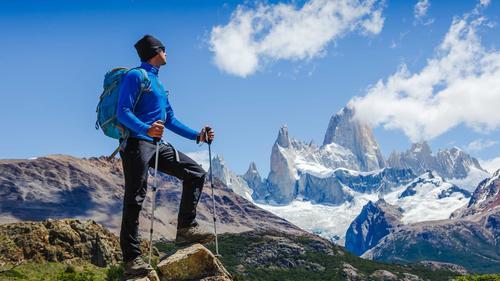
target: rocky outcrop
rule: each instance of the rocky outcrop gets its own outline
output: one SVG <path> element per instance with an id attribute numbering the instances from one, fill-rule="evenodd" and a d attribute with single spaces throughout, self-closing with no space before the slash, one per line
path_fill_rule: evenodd
<path id="1" fill-rule="evenodd" d="M 82 221 L 75 219 L 67 219 L 65 220 L 47 220 L 39 222 L 27 222 L 13 223 L 0 225 L 0 261 L 6 263 L 16 263 L 27 260 L 39 262 L 47 261 L 52 262 L 71 261 L 75 262 L 86 261 L 98 266 L 103 267 L 116 264 L 121 260 L 121 253 L 119 245 L 118 237 L 94 221 L 90 220 Z"/>
<path id="2" fill-rule="evenodd" d="M 364 206 L 361 212 L 354 220 L 349 227 L 346 233 L 346 241 L 345 243 L 346 249 L 357 255 L 360 255 L 375 246 L 381 239 L 387 235 L 394 229 L 401 224 L 402 210 L 395 206 L 389 204 L 382 199 L 380 199 L 374 203 L 370 201 Z"/>
<path id="3" fill-rule="evenodd" d="M 161 280 L 176 280 L 180 281 L 187 280 L 214 281 L 229 281 L 233 280 L 229 272 L 224 267 L 220 261 L 206 248 L 200 244 L 195 244 L 184 249 L 179 250 L 162 261 L 157 266 L 160 272 Z"/>
<path id="4" fill-rule="evenodd" d="M 417 264 L 421 264 L 434 271 L 443 270 L 448 270 L 456 273 L 460 275 L 465 275 L 469 273 L 464 267 L 456 264 L 442 262 L 430 261 L 421 261 Z"/>
<path id="5" fill-rule="evenodd" d="M 380 169 L 386 166 L 379 146 L 369 125 L 361 122 L 355 118 L 355 109 L 351 105 L 347 105 L 331 118 L 326 132 L 323 144 L 324 145 L 335 143 L 351 150 L 357 158 L 359 165 L 361 171 L 368 171 Z"/>

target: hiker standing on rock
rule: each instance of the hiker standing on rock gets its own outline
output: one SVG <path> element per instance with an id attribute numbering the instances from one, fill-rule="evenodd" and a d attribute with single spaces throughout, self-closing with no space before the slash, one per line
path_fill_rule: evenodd
<path id="1" fill-rule="evenodd" d="M 154 168 L 157 142 L 159 141 L 158 170 L 183 180 L 183 187 L 178 217 L 176 243 L 182 244 L 199 243 L 205 243 L 214 239 L 214 234 L 200 231 L 196 218 L 196 208 L 201 195 L 206 175 L 206 171 L 198 164 L 183 153 L 175 149 L 170 143 L 161 141 L 165 128 L 179 135 L 197 142 L 211 142 L 214 138 L 214 131 L 207 127 L 198 132 L 186 126 L 175 117 L 166 92 L 158 77 L 160 66 L 166 64 L 165 46 L 157 39 L 150 35 L 146 35 L 134 45 L 141 60 L 140 68 L 144 69 L 150 82 L 149 90 L 139 95 L 144 77 L 142 70 L 136 68 L 131 70 L 124 76 L 120 86 L 117 113 L 117 120 L 130 131 L 130 136 L 125 140 L 126 144 L 120 154 L 122 161 L 125 180 L 125 190 L 120 238 L 120 243 L 123 256 L 126 277 L 145 276 L 153 269 L 142 260 L 138 235 L 139 217 L 143 202 L 146 196 L 148 172 L 149 168 Z"/>

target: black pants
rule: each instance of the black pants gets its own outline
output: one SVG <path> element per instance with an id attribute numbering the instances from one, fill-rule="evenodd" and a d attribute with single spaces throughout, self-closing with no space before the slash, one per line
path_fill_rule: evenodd
<path id="1" fill-rule="evenodd" d="M 155 163 L 156 145 L 155 143 L 133 138 L 129 138 L 125 149 L 120 154 L 122 161 L 125 180 L 125 190 L 120 238 L 120 245 L 122 250 L 124 263 L 141 255 L 140 246 L 140 242 L 138 237 L 139 215 L 144 200 L 146 196 L 148 172 L 149 168 L 154 168 Z M 206 175 L 206 171 L 198 164 L 193 160 L 181 152 L 177 151 L 168 143 L 160 143 L 159 154 L 158 170 L 164 173 L 177 177 L 183 181 L 183 187 L 178 217 L 178 223 L 177 228 L 183 228 L 196 225 L 195 219 L 196 215 L 196 209 L 202 190 Z"/>

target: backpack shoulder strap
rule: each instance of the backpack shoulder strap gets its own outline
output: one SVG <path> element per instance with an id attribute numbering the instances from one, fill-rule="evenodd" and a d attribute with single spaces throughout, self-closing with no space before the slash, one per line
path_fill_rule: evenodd
<path id="1" fill-rule="evenodd" d="M 141 97 L 144 92 L 149 92 L 151 89 L 151 82 L 147 74 L 146 70 L 140 67 L 134 68 L 140 71 L 142 76 L 141 81 L 140 89 L 139 90 L 139 94 L 134 104 L 133 110 L 135 110 L 135 108 L 137 105 Z"/>

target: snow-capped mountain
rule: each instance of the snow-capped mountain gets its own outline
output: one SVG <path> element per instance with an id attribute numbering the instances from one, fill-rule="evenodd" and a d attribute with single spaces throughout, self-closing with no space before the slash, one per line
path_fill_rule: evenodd
<path id="1" fill-rule="evenodd" d="M 418 143 L 414 143 L 409 150 L 402 152 L 393 152 L 390 156 L 387 161 L 388 166 L 392 167 L 407 168 L 411 168 L 415 173 L 420 174 L 428 170 L 436 171 L 439 175 L 469 191 L 473 191 L 481 180 L 489 176 L 489 173 L 481 167 L 477 159 L 464 152 L 460 148 L 456 147 L 449 149 L 439 150 L 436 155 L 433 154 L 430 147 L 427 142 L 423 141 Z"/>
<path id="2" fill-rule="evenodd" d="M 213 176 L 217 178 L 225 185 L 231 189 L 236 193 L 241 196 L 250 201 L 252 201 L 252 193 L 254 192 L 252 188 L 250 188 L 246 180 L 239 176 L 238 176 L 227 167 L 223 158 L 221 155 L 216 155 L 212 160 L 212 166 Z"/>
<path id="3" fill-rule="evenodd" d="M 447 181 L 431 170 L 414 179 L 411 183 L 384 196 L 384 199 L 390 204 L 400 207 L 403 211 L 402 222 L 406 224 L 416 222 L 437 220 L 449 218 L 452 213 L 459 208 L 464 206 L 468 203 L 470 196 L 469 192 Z"/>
<path id="4" fill-rule="evenodd" d="M 270 171 L 267 179 L 260 176 L 255 165 L 251 164 L 244 176 L 237 176 L 228 169 L 214 169 L 224 182 L 236 192 L 264 208 L 307 230 L 321 235 L 343 245 L 346 231 L 351 223 L 369 201 L 374 202 L 382 198 L 388 203 L 402 209 L 401 223 L 405 224 L 430 220 L 447 219 L 451 213 L 466 205 L 470 194 L 461 184 L 467 184 L 466 189 L 471 190 L 470 186 L 478 179 L 488 176 L 475 159 L 457 148 L 439 151 L 435 156 L 426 142 L 414 144 L 409 151 L 402 153 L 393 153 L 389 162 L 384 160 L 371 128 L 354 118 L 355 111 L 351 106 L 347 106 L 331 117 L 323 144 L 319 147 L 313 143 L 306 143 L 290 137 L 287 126 L 281 127 L 272 148 Z M 471 175 L 475 175 L 477 179 L 472 179 Z"/>
<path id="5" fill-rule="evenodd" d="M 479 184 L 477 188 L 474 192 L 467 206 L 460 209 L 453 213 L 452 217 L 464 217 L 495 209 L 500 207 L 500 168 L 489 178 L 485 179 Z"/>
<path id="6" fill-rule="evenodd" d="M 450 219 L 401 224 L 383 238 L 373 247 L 364 253 L 363 257 L 382 261 L 411 262 L 422 260 L 430 260 L 455 263 L 463 266 L 472 271 L 483 272 L 499 272 L 500 266 L 500 170 L 496 171 L 493 176 L 482 181 L 478 186 L 467 204 L 453 213 Z M 448 198 L 455 197 L 460 194 L 450 194 Z M 420 213 L 425 214 L 423 208 L 419 207 Z M 416 202 L 421 206 L 421 202 Z"/>
<path id="7" fill-rule="evenodd" d="M 390 193 L 383 189 L 375 189 L 370 192 L 363 190 L 356 190 L 339 182 L 342 187 L 341 192 L 345 192 L 349 199 L 335 205 L 331 204 L 316 204 L 307 197 L 301 197 L 284 206 L 274 206 L 266 204 L 256 204 L 259 206 L 309 231 L 314 232 L 339 244 L 344 244 L 346 232 L 355 218 L 359 215 L 367 204 L 383 199 L 388 204 L 392 205 L 401 210 L 401 224 L 447 219 L 456 210 L 467 205 L 470 193 L 448 182 L 434 172 L 428 172 L 406 181 L 406 183 L 392 188 Z M 358 174 L 352 174 L 351 186 L 355 188 L 354 181 L 361 183 L 361 179 L 381 179 L 381 183 L 388 179 L 384 176 L 386 171 L 399 171 L 392 168 L 386 168 L 377 172 Z M 339 168 L 337 172 L 346 173 Z M 332 181 L 333 177 L 325 179 Z"/>
<path id="8" fill-rule="evenodd" d="M 290 138 L 288 134 L 288 128 L 284 126 L 279 129 L 278 136 L 272 149 L 271 158 L 271 166 L 269 175 L 267 179 L 267 192 L 265 200 L 270 203 L 279 204 L 289 204 L 298 194 L 296 183 L 300 178 L 299 174 L 303 174 L 307 173 L 320 176 L 331 173 L 335 167 L 344 167 L 355 170 L 359 170 L 359 165 L 354 154 L 348 149 L 334 143 L 317 148 L 316 146 L 307 144 Z M 254 198 L 260 200 L 265 198 Z"/>

